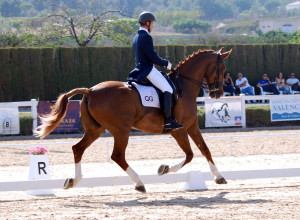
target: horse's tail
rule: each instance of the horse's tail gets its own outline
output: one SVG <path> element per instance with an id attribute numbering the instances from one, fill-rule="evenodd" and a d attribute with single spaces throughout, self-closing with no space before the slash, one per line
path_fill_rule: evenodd
<path id="1" fill-rule="evenodd" d="M 63 119 L 65 115 L 67 110 L 68 100 L 75 95 L 80 94 L 90 94 L 91 90 L 92 89 L 86 88 L 77 88 L 65 93 L 60 95 L 57 100 L 51 113 L 46 115 L 40 116 L 39 117 L 41 121 L 42 124 L 36 128 L 33 132 L 35 136 L 43 138 L 53 131 L 59 124 L 62 119 Z"/>

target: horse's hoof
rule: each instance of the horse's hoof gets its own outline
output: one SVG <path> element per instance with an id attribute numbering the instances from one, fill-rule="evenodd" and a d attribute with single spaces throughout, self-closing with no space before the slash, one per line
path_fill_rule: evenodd
<path id="1" fill-rule="evenodd" d="M 64 189 L 74 188 L 73 187 L 74 180 L 71 178 L 67 178 L 64 184 Z"/>
<path id="2" fill-rule="evenodd" d="M 168 173 L 169 169 L 169 166 L 168 165 L 164 165 L 164 164 L 160 166 L 158 170 L 158 175 L 160 175 L 160 176 L 164 174 Z"/>
<path id="3" fill-rule="evenodd" d="M 136 186 L 135 189 L 136 190 L 139 192 L 144 193 L 146 193 L 146 189 L 145 189 L 144 185 L 140 185 L 142 186 Z"/>
<path id="4" fill-rule="evenodd" d="M 218 184 L 227 184 L 227 182 L 223 176 L 222 178 L 218 179 L 217 179 L 214 181 Z"/>

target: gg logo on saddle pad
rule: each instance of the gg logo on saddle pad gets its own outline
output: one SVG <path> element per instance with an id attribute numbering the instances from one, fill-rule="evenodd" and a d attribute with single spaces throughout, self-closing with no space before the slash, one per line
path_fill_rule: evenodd
<path id="1" fill-rule="evenodd" d="M 160 103 L 158 94 L 156 90 L 151 86 L 146 86 L 135 83 L 132 83 L 132 84 L 138 91 L 139 92 L 142 103 L 143 106 L 150 107 L 160 108 Z"/>
<path id="2" fill-rule="evenodd" d="M 145 96 L 145 101 L 150 102 L 148 101 L 153 102 L 153 97 L 151 96 Z"/>

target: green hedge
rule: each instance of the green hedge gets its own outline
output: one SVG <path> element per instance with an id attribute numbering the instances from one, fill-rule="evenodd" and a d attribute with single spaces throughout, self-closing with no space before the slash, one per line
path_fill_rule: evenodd
<path id="1" fill-rule="evenodd" d="M 26 113 L 20 112 L 19 114 L 20 130 L 20 135 L 30 135 L 32 134 L 32 130 L 33 120 L 31 113 Z"/>
<path id="2" fill-rule="evenodd" d="M 55 100 L 59 94 L 77 87 L 90 87 L 103 81 L 112 80 L 125 81 L 129 73 L 134 67 L 135 64 L 133 51 L 131 47 L 82 47 L 78 48 L 0 48 L 0 102 L 20 101 L 29 100 L 33 98 L 44 100 Z M 286 75 L 291 72 L 296 72 L 300 70 L 300 44 L 277 44 L 275 45 L 225 45 L 225 50 L 233 49 L 232 53 L 226 62 L 226 69 L 232 73 L 235 79 L 235 73 L 242 71 L 252 85 L 256 85 L 263 72 L 267 72 L 272 80 L 281 71 Z M 198 45 L 176 46 L 171 45 L 167 46 L 158 46 L 156 49 L 159 55 L 169 60 L 175 65 L 190 54 L 199 49 L 219 49 L 222 45 Z"/>

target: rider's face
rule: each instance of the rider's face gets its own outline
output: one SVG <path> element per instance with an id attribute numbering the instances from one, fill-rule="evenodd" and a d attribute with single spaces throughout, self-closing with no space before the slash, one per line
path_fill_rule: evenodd
<path id="1" fill-rule="evenodd" d="M 150 32 L 152 31 L 153 27 L 154 21 L 151 21 L 149 26 Z"/>

